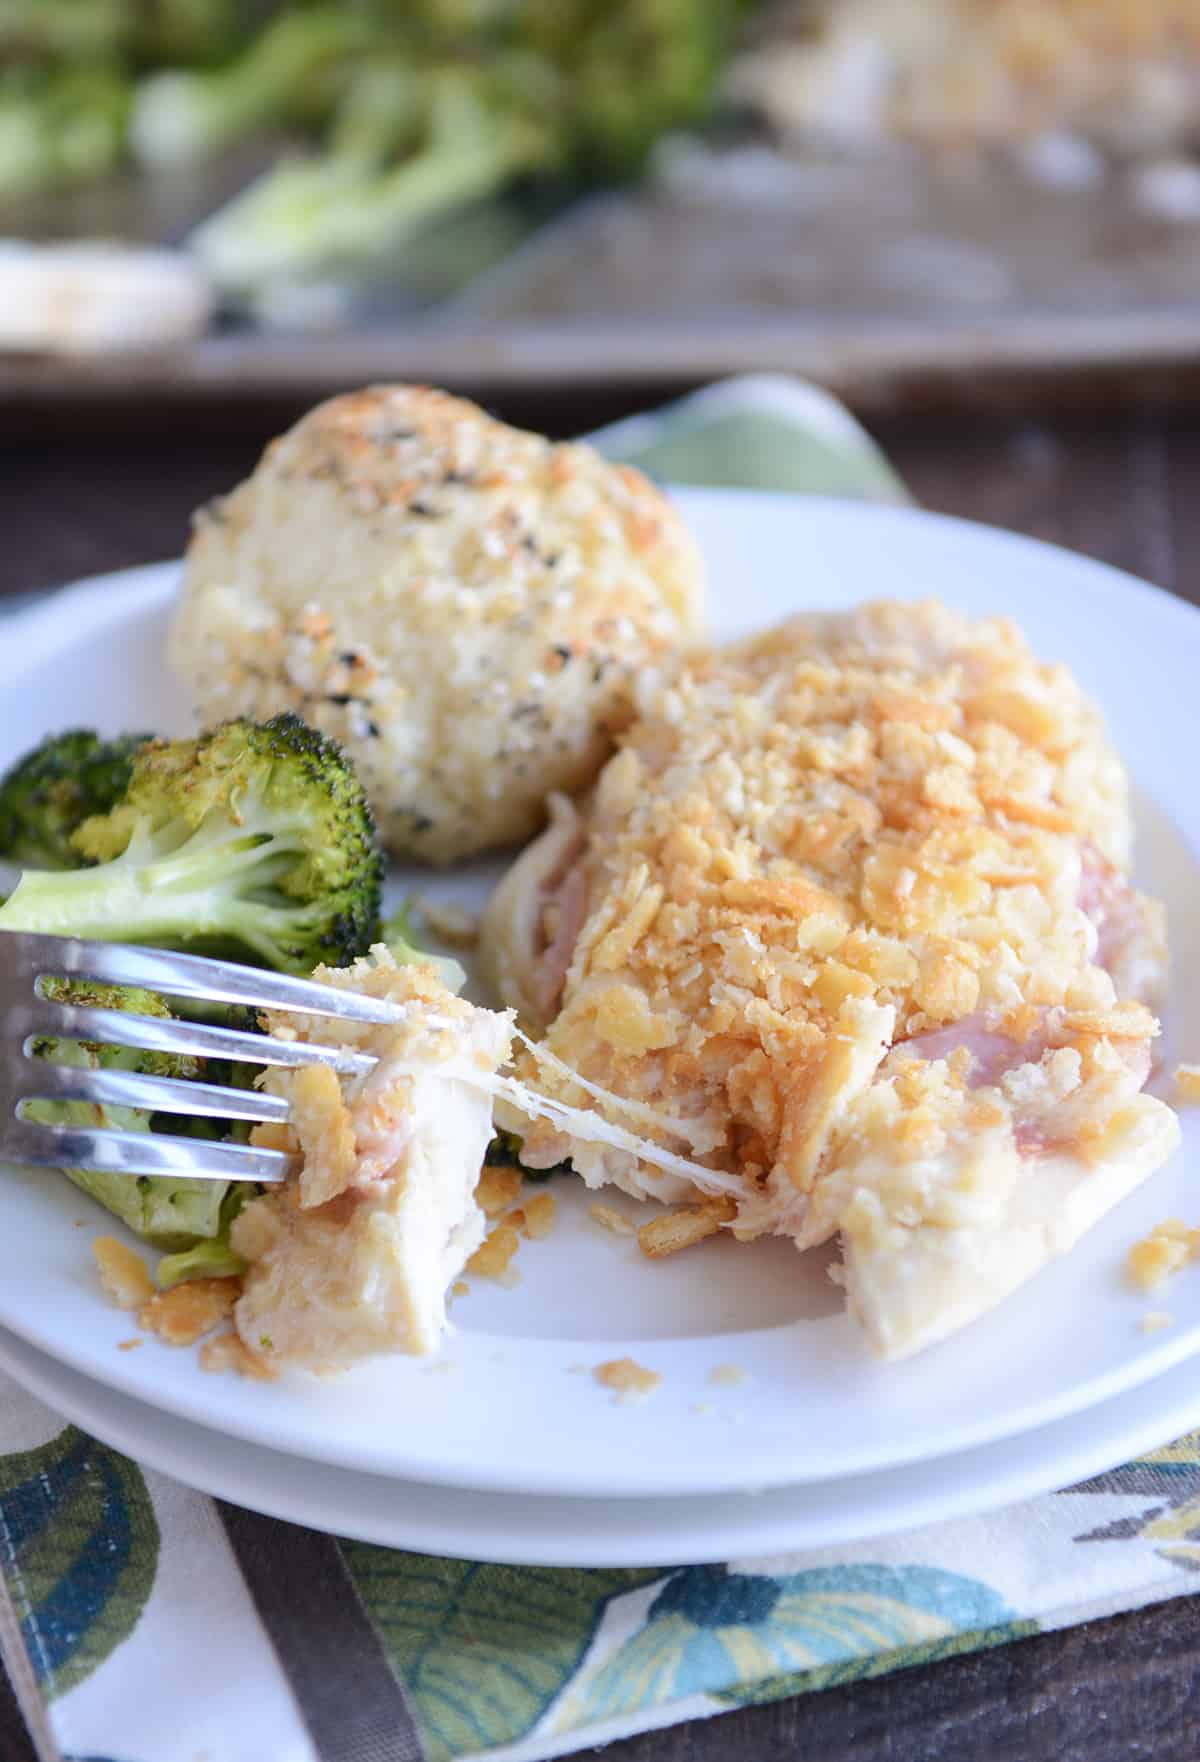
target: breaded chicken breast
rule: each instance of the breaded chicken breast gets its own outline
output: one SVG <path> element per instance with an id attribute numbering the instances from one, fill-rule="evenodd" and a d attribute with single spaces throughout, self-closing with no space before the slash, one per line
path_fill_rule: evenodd
<path id="1" fill-rule="evenodd" d="M 608 462 L 586 445 L 557 444 L 496 422 L 473 404 L 429 388 L 399 385 L 373 387 L 320 405 L 271 445 L 249 480 L 198 514 L 169 645 L 170 661 L 204 723 L 289 709 L 342 742 L 367 790 L 390 849 L 439 864 L 528 837 L 542 824 L 548 791 L 577 790 L 592 780 L 632 712 L 632 686 L 644 667 L 697 631 L 702 615 L 702 569 L 698 549 L 670 503 L 640 472 Z"/>
<path id="2" fill-rule="evenodd" d="M 536 1165 L 568 1157 L 589 1186 L 611 1181 L 636 1196 L 693 1200 L 707 1189 L 737 1199 L 728 1225 L 741 1240 L 780 1231 L 804 1247 L 841 1232 L 848 1298 L 880 1353 L 900 1357 L 944 1335 L 995 1303 L 1078 1235 L 1171 1152 L 1179 1129 L 1170 1109 L 1142 1093 L 1158 1025 L 1147 1003 L 1165 970 L 1164 914 L 1127 881 L 1131 835 L 1125 775 L 1094 707 L 1063 667 L 1040 664 L 1008 621 L 975 622 L 929 603 L 872 605 L 850 614 L 807 617 L 700 660 L 653 694 L 585 802 L 558 801 L 551 826 L 502 882 L 484 920 L 484 952 L 501 993 L 545 1039 L 519 1070 L 548 1095 L 602 1115 L 692 1165 L 690 1174 L 617 1145 L 581 1141 L 567 1125 L 496 1116 L 524 1131 L 523 1159 Z"/>
<path id="3" fill-rule="evenodd" d="M 484 1237 L 485 1217 L 474 1196 L 492 1130 L 491 1101 L 484 1081 L 507 1057 L 512 1021 L 505 1015 L 474 1007 L 448 990 L 431 964 L 398 965 L 385 947 L 346 969 L 317 969 L 323 983 L 396 1003 L 396 1025 L 379 1026 L 328 1018 L 268 1017 L 269 1031 L 371 1055 L 377 1062 L 366 1075 L 339 1074 L 327 1066 L 270 1070 L 264 1087 L 290 1101 L 290 1126 L 257 1128 L 255 1139 L 301 1152 L 300 1178 L 247 1204 L 233 1224 L 232 1244 L 248 1264 L 234 1322 L 245 1345 L 269 1366 L 290 1362 L 328 1371 L 380 1352 L 432 1353 L 444 1329 L 446 1289 Z"/>

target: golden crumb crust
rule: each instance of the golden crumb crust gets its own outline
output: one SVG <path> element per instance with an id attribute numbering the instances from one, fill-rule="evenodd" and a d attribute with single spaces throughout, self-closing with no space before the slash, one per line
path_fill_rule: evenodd
<path id="1" fill-rule="evenodd" d="M 630 719 L 632 689 L 641 671 L 696 631 L 702 614 L 702 569 L 697 547 L 669 502 L 645 476 L 580 444 L 560 444 L 497 422 L 472 403 L 424 386 L 374 386 L 321 404 L 270 446 L 250 479 L 198 514 L 168 651 L 203 720 L 292 710 L 340 741 L 352 755 L 391 849 L 440 863 L 531 835 L 541 821 L 548 791 L 582 787 L 611 751 L 613 732 Z"/>
<path id="2" fill-rule="evenodd" d="M 1169 1112 L 1140 1094 L 1158 1024 L 1140 997 L 1123 994 L 1121 975 L 1157 981 L 1166 951 L 1161 909 L 1127 883 L 1131 833 L 1125 775 L 1095 708 L 1066 669 L 1036 660 L 1017 628 L 1002 618 L 974 622 L 938 604 L 878 603 L 847 614 L 805 617 L 692 663 L 650 698 L 582 808 L 559 807 L 540 891 L 536 854 L 525 853 L 521 907 L 502 889 L 483 926 L 491 972 L 512 975 L 511 998 L 529 1017 L 545 1004 L 546 1047 L 572 1071 L 652 1114 L 601 1110 L 699 1164 L 741 1176 L 745 1191 L 730 1227 L 744 1238 L 772 1229 L 815 1241 L 838 1229 L 873 1253 L 893 1226 L 954 1213 L 940 1169 L 971 1188 L 970 1145 L 1012 1176 L 1042 1155 L 1096 1168 L 1136 1143 L 1142 1172 L 1173 1143 Z M 573 1142 L 544 1122 L 524 1126 L 527 1163 L 571 1157 L 589 1185 L 612 1180 L 638 1195 L 695 1201 L 699 1195 L 624 1151 Z M 576 1107 L 590 1098 L 555 1067 L 526 1054 L 521 1074 Z M 575 899 L 569 949 L 560 934 L 567 895 Z"/>

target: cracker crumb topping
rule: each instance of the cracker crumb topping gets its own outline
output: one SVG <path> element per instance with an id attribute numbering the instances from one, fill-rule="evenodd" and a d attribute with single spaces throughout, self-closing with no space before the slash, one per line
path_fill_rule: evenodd
<path id="1" fill-rule="evenodd" d="M 856 1196 L 849 1168 L 885 1159 L 895 1173 L 872 1196 L 879 1230 L 908 1229 L 952 1202 L 929 1179 L 930 1167 L 965 1165 L 984 1141 L 1009 1160 L 1068 1154 L 1093 1167 L 1119 1154 L 1151 1104 L 1139 1098 L 1158 1024 L 1141 997 L 1161 976 L 1165 959 L 1164 912 L 1127 882 L 1131 829 L 1125 773 L 1096 708 L 1064 666 L 1040 662 L 1008 619 L 972 620 L 937 603 L 877 603 L 844 614 L 806 615 L 723 650 L 701 653 L 642 693 L 641 713 L 573 821 L 565 808 L 552 828 L 560 916 L 583 900 L 569 950 L 543 930 L 529 958 L 567 963 L 541 1052 L 520 1058 L 516 1073 L 576 1109 L 596 1099 L 575 1076 L 622 1100 L 599 1100 L 595 1112 L 745 1188 L 729 1227 L 741 1241 L 775 1229 L 809 1242 L 826 1239 Z M 584 1142 L 549 1121 L 524 1122 L 524 1155 L 537 1164 L 568 1157 L 590 1186 L 613 1182 L 638 1197 L 695 1202 L 695 1188 L 623 1147 Z M 643 1249 L 657 1257 L 711 1234 L 727 1220 L 692 1204 L 640 1230 Z"/>

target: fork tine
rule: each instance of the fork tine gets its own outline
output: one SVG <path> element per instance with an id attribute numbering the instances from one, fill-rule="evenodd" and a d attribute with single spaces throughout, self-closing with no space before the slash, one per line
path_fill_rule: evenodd
<path id="1" fill-rule="evenodd" d="M 126 1132 L 47 1125 L 19 1118 L 4 1131 L 4 1151 L 8 1160 L 42 1166 L 136 1175 L 163 1175 L 208 1180 L 238 1179 L 263 1183 L 282 1182 L 298 1168 L 299 1159 L 281 1152 L 225 1143 L 201 1141 L 154 1133 Z"/>
<path id="2" fill-rule="evenodd" d="M 174 996 L 336 1017 L 372 1023 L 391 1024 L 403 1019 L 403 1008 L 385 1001 L 332 988 L 310 980 L 180 952 L 9 931 L 28 945 L 17 952 L 23 966 L 40 974 L 52 974 L 147 988 Z"/>
<path id="3" fill-rule="evenodd" d="M 212 1084 L 110 1069 L 67 1066 L 36 1058 L 29 1061 L 23 1099 L 74 1100 L 229 1120 L 284 1122 L 289 1115 L 288 1103 L 282 1098 L 252 1090 L 240 1090 Z"/>
<path id="4" fill-rule="evenodd" d="M 64 1004 L 39 998 L 21 1015 L 18 1031 L 141 1049 L 237 1060 L 244 1062 L 293 1068 L 322 1063 L 347 1074 L 364 1075 L 377 1063 L 372 1056 L 342 1048 L 287 1041 L 209 1024 L 179 1021 L 172 1018 L 139 1016 L 130 1012 Z"/>

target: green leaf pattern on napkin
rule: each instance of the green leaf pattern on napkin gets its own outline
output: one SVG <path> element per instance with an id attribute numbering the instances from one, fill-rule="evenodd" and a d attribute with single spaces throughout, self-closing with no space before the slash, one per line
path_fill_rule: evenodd
<path id="1" fill-rule="evenodd" d="M 342 1542 L 345 1562 L 412 1704 L 430 1762 L 442 1762 L 514 1741 L 531 1731 L 578 1670 L 610 1599 L 665 1576 L 662 1570 L 570 1570 L 505 1567 L 406 1554 L 355 1542 Z"/>
<path id="2" fill-rule="evenodd" d="M 775 1677 L 720 1693 L 716 1698 L 729 1706 L 762 1704 L 853 1682 L 872 1679 L 903 1669 L 939 1662 L 957 1655 L 983 1650 L 1040 1633 L 1040 1624 L 1034 1619 L 1015 1619 L 999 1625 L 965 1631 L 878 1653 L 858 1653 L 832 1664 Z"/>
<path id="3" fill-rule="evenodd" d="M 775 1575 L 716 1566 L 636 1571 L 517 1569 L 399 1554 L 355 1543 L 342 1543 L 347 1565 L 414 1707 L 430 1762 L 442 1762 L 516 1742 L 538 1728 L 559 1733 L 609 1723 L 702 1695 L 735 1704 L 769 1699 L 1037 1632 L 1037 1622 L 1017 1620 L 1003 1598 L 980 1580 L 927 1566 L 841 1565 Z"/>
<path id="4" fill-rule="evenodd" d="M 1170 1445 L 1075 1486 L 1071 1493 L 1114 1494 L 1143 1501 L 1142 1510 L 1125 1514 L 1075 1537 L 1076 1542 L 1125 1541 L 1136 1538 L 1152 1542 L 1159 1557 L 1191 1572 L 1200 1572 L 1200 1431 L 1192 1431 Z"/>
<path id="5" fill-rule="evenodd" d="M 70 1426 L 49 1442 L 33 1450 L 0 1456 L 0 1563 L 13 1598 L 28 1651 L 47 1697 L 62 1695 L 92 1673 L 135 1628 L 150 1594 L 158 1561 L 159 1529 L 141 1471 L 129 1460 Z"/>
<path id="6" fill-rule="evenodd" d="M 956 1643 L 961 1634 L 1011 1626 L 1013 1612 L 990 1587 L 978 1580 L 932 1567 L 846 1564 L 777 1575 L 736 1571 L 720 1566 L 686 1568 L 672 1574 L 649 1606 L 645 1622 L 572 1691 L 571 1724 L 620 1718 L 638 1710 L 705 1694 L 739 1702 L 774 1698 L 811 1686 L 811 1675 L 874 1661 L 906 1662 L 905 1654 Z"/>

